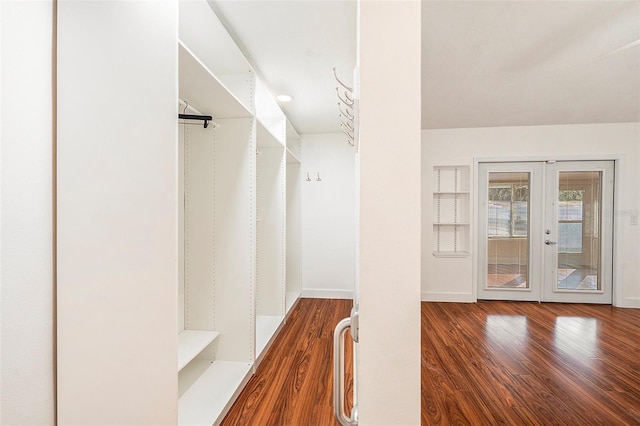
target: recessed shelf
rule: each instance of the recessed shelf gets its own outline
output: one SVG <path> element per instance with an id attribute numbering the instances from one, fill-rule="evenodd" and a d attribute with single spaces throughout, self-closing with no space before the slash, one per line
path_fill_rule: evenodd
<path id="1" fill-rule="evenodd" d="M 433 254 L 434 257 L 445 258 L 458 258 L 467 257 L 471 254 L 470 253 L 465 251 L 434 251 Z"/>
<path id="2" fill-rule="evenodd" d="M 195 360 L 181 372 L 180 378 L 191 385 L 186 389 L 182 389 L 178 404 L 178 425 L 182 426 L 187 425 L 211 425 L 217 422 L 230 403 L 252 373 L 252 364 L 243 362 Z M 196 377 L 192 382 L 188 379 Z"/>
<path id="3" fill-rule="evenodd" d="M 178 334 L 178 371 L 180 371 L 211 343 L 219 336 L 219 333 L 214 331 L 192 330 L 184 330 Z"/>
<path id="4" fill-rule="evenodd" d="M 470 209 L 469 166 L 434 166 L 433 171 L 433 219 L 434 235 L 433 239 L 434 257 L 468 257 L 469 241 Z"/>
<path id="5" fill-rule="evenodd" d="M 471 192 L 467 191 L 434 191 L 433 194 L 436 195 L 451 195 L 464 194 L 468 194 Z"/>

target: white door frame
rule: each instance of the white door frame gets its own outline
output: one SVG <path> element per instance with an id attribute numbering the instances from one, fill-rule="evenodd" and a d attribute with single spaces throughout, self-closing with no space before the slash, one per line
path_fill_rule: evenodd
<path id="1" fill-rule="evenodd" d="M 624 163 L 622 154 L 598 154 L 596 155 L 557 155 L 551 156 L 505 157 L 473 157 L 473 180 L 472 184 L 473 192 L 472 196 L 473 216 L 471 223 L 472 243 L 472 297 L 474 301 L 478 302 L 479 272 L 479 234 L 477 229 L 480 205 L 479 198 L 481 180 L 479 176 L 479 163 L 539 162 L 558 161 L 614 161 L 614 181 L 613 190 L 614 194 L 619 193 L 620 179 L 619 181 L 621 163 Z M 614 212 L 605 212 L 604 214 L 610 213 L 614 219 L 611 233 L 613 240 L 611 270 L 611 291 L 612 305 L 616 307 L 619 303 L 618 297 L 621 293 L 620 284 L 617 279 L 620 267 L 615 240 L 618 232 L 615 217 L 615 213 L 618 209 L 619 198 L 614 196 L 613 205 Z"/>

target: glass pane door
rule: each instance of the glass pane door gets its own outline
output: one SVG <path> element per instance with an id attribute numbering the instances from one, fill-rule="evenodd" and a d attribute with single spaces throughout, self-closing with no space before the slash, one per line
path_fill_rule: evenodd
<path id="1" fill-rule="evenodd" d="M 541 203 L 541 185 L 534 183 L 541 175 L 541 163 L 481 163 L 479 169 L 482 184 L 479 193 L 481 204 L 479 211 L 479 260 L 480 264 L 478 298 L 485 299 L 540 300 L 539 269 L 533 266 L 531 249 L 533 241 L 531 237 L 540 229 Z M 538 224 L 533 222 L 533 217 L 537 217 Z"/>
<path id="2" fill-rule="evenodd" d="M 488 229 L 487 288 L 529 288 L 528 272 L 529 244 L 529 190 L 530 174 L 526 172 L 490 172 L 488 176 L 488 217 L 487 223 Z"/>
<path id="3" fill-rule="evenodd" d="M 604 211 L 613 212 L 613 162 L 605 161 L 596 162 L 560 162 L 547 165 L 547 197 L 554 197 L 548 205 L 545 236 L 546 266 L 548 274 L 544 300 L 555 301 L 605 303 L 611 303 L 611 244 L 612 222 L 611 214 L 605 217 Z"/>

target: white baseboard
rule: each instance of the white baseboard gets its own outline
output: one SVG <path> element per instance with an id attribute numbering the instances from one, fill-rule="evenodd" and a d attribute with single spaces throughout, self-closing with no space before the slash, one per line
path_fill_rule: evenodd
<path id="1" fill-rule="evenodd" d="M 427 292 L 421 292 L 421 301 L 426 302 L 445 302 L 468 303 L 475 303 L 478 301 L 472 296 L 474 295 L 469 293 L 465 293 Z"/>
<path id="2" fill-rule="evenodd" d="M 353 299 L 353 290 L 329 289 L 302 289 L 300 298 L 315 298 L 338 299 Z"/>
<path id="3" fill-rule="evenodd" d="M 640 309 L 640 298 L 638 297 L 626 297 L 628 298 L 623 298 L 622 303 L 623 304 L 617 305 L 616 304 L 617 307 L 626 308 L 633 308 Z"/>

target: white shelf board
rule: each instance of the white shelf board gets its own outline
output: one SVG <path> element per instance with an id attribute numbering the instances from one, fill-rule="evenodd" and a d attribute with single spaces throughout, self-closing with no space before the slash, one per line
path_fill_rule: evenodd
<path id="1" fill-rule="evenodd" d="M 225 118 L 231 118 L 252 117 L 251 113 L 211 71 L 184 45 L 179 41 L 179 97 L 184 100 L 204 114 L 211 114 L 214 119 Z"/>
<path id="2" fill-rule="evenodd" d="M 264 124 L 261 121 L 257 120 L 257 132 L 256 136 L 257 140 L 257 147 L 274 147 L 285 148 L 284 144 L 274 136 Z"/>
<path id="3" fill-rule="evenodd" d="M 300 291 L 295 291 L 293 292 L 287 292 L 285 298 L 286 302 L 285 306 L 287 314 L 288 313 L 300 296 Z"/>
<path id="4" fill-rule="evenodd" d="M 194 383 L 183 393 L 178 402 L 178 425 L 213 425 L 224 414 L 239 392 L 244 383 L 252 375 L 252 363 L 219 361 L 196 360 L 189 364 L 209 364 L 209 366 L 201 365 L 194 367 L 206 368 Z"/>
<path id="5" fill-rule="evenodd" d="M 459 195 L 470 194 L 470 192 L 468 191 L 436 191 L 432 193 L 435 195 Z"/>
<path id="6" fill-rule="evenodd" d="M 286 162 L 289 164 L 299 164 L 300 162 L 299 158 L 294 154 L 287 148 L 286 151 Z"/>
<path id="7" fill-rule="evenodd" d="M 471 254 L 468 252 L 464 252 L 442 251 L 434 251 L 433 254 L 434 257 L 443 258 L 460 258 L 467 257 Z"/>
<path id="8" fill-rule="evenodd" d="M 178 334 L 178 371 L 180 371 L 211 343 L 219 336 L 219 333 L 214 331 L 192 330 L 184 330 Z"/>
<path id="9" fill-rule="evenodd" d="M 448 222 L 441 222 L 437 223 L 433 223 L 434 226 L 469 226 L 469 223 L 467 222 L 458 223 Z"/>
<path id="10" fill-rule="evenodd" d="M 256 315 L 256 359 L 260 356 L 270 341 L 274 336 L 279 327 L 283 324 L 284 316 L 278 316 Z"/>

